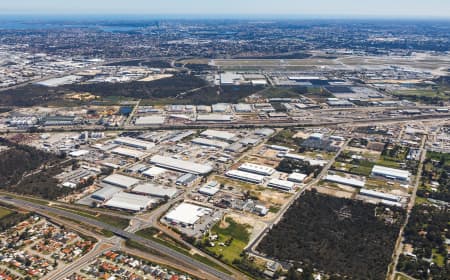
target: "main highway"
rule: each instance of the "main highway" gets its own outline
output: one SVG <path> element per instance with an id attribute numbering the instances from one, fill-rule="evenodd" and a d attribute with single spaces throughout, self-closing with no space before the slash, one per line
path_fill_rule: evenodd
<path id="1" fill-rule="evenodd" d="M 237 278 L 233 276 L 217 270 L 207 265 L 188 256 L 156 242 L 107 224 L 100 221 L 81 216 L 74 213 L 51 207 L 7 196 L 0 196 L 2 202 L 13 205 L 20 208 L 24 208 L 50 218 L 54 215 L 60 217 L 62 217 L 99 228 L 107 230 L 122 238 L 139 243 L 145 247 L 163 255 L 171 258 L 180 263 L 184 263 L 188 266 L 196 268 L 201 271 L 211 275 L 211 279 L 232 280 Z"/>

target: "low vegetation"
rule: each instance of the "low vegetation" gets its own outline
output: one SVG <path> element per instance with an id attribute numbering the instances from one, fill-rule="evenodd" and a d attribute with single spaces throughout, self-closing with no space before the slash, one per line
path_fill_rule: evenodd
<path id="1" fill-rule="evenodd" d="M 204 248 L 220 259 L 230 264 L 237 259 L 240 259 L 243 251 L 245 247 L 249 241 L 250 236 L 249 229 L 250 226 L 244 224 L 240 224 L 228 217 L 225 221 L 221 223 L 217 223 L 211 230 L 209 235 L 205 239 L 202 244 Z M 210 240 L 212 236 L 216 236 L 217 234 L 217 239 L 213 241 Z"/>

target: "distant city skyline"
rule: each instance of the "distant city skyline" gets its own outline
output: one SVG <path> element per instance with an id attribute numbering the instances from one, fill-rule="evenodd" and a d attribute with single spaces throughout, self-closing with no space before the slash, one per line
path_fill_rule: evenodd
<path id="1" fill-rule="evenodd" d="M 284 16 L 352 17 L 419 18 L 450 18 L 450 1 L 444 0 L 364 0 L 317 0 L 313 1 L 297 0 L 179 0 L 150 1 L 146 0 L 131 0 L 127 1 L 111 0 L 79 0 L 70 2 L 57 0 L 19 0 L 15 1 L 0 1 L 0 14 L 38 14 L 59 15 L 63 14 L 108 15 L 114 14 L 119 15 L 160 15 L 211 16 L 215 15 L 228 16 Z"/>

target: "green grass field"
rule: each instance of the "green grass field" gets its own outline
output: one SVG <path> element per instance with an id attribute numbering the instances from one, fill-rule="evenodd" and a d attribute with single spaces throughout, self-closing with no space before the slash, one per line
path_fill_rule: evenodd
<path id="1" fill-rule="evenodd" d="M 222 260 L 228 263 L 232 263 L 233 260 L 241 258 L 240 255 L 249 241 L 250 236 L 249 229 L 249 225 L 239 224 L 231 218 L 226 218 L 226 222 L 227 226 L 224 228 L 221 227 L 219 223 L 214 226 L 211 231 L 212 234 L 217 234 L 219 238 L 214 242 L 216 246 L 212 247 L 208 247 L 207 249 L 217 255 L 223 255 Z M 221 246 L 217 244 L 221 243 L 225 243 L 232 239 L 232 240 L 229 246 Z"/>
<path id="2" fill-rule="evenodd" d="M 14 212 L 6 208 L 0 207 L 0 219 L 1 219 L 13 213 Z"/>
<path id="3" fill-rule="evenodd" d="M 75 209 L 64 207 L 54 207 L 57 208 L 74 213 L 84 217 L 94 219 L 105 223 L 121 229 L 125 229 L 129 224 L 129 220 L 124 218 L 117 217 L 99 213 L 98 212 L 85 210 Z"/>

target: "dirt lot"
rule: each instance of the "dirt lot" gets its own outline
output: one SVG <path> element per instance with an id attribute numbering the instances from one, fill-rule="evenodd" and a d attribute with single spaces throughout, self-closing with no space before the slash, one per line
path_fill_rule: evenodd
<path id="1" fill-rule="evenodd" d="M 336 197 L 343 198 L 353 199 L 355 195 L 356 191 L 355 188 L 353 192 L 347 191 L 349 190 L 339 189 L 334 187 L 324 186 L 315 186 L 315 190 L 316 188 L 318 192 Z"/>
<path id="2" fill-rule="evenodd" d="M 251 226 L 252 228 L 251 232 L 250 239 L 251 240 L 258 235 L 258 233 L 262 231 L 264 228 L 265 224 L 262 222 L 256 219 L 252 216 L 241 215 L 236 213 L 230 213 L 226 215 L 223 220 L 225 220 L 226 216 L 231 218 L 236 222 L 240 224 L 247 224 Z"/>

